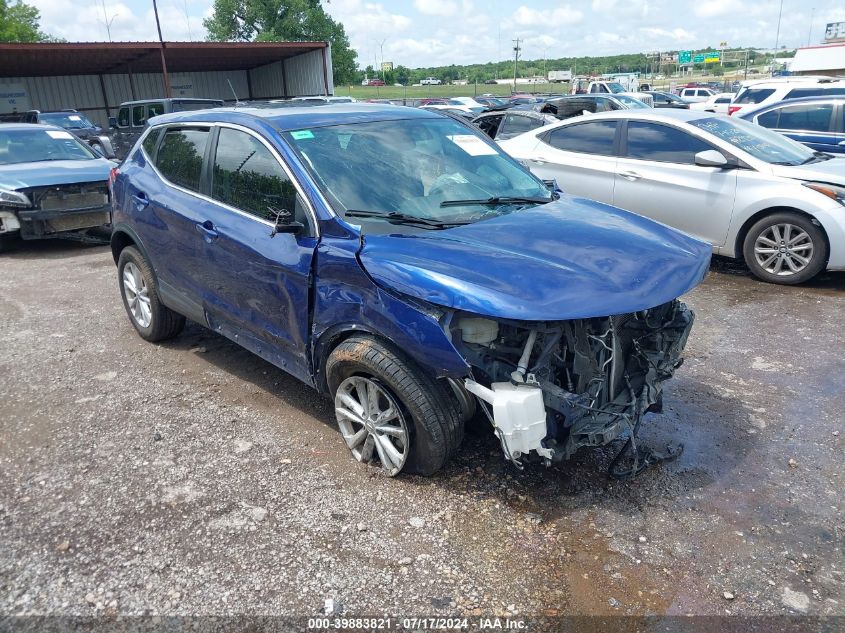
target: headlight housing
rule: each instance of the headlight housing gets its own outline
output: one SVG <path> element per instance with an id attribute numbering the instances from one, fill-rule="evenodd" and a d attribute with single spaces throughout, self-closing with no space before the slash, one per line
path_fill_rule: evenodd
<path id="1" fill-rule="evenodd" d="M 28 197 L 24 194 L 17 191 L 0 188 L 0 207 L 24 208 L 31 207 L 32 205 Z"/>
<path id="2" fill-rule="evenodd" d="M 845 205 L 845 187 L 826 183 L 812 182 L 804 182 L 803 185 L 816 191 L 844 205 Z"/>

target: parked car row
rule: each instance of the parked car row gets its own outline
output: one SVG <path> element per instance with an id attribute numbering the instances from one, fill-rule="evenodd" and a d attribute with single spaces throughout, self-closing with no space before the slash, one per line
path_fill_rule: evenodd
<path id="1" fill-rule="evenodd" d="M 635 109 L 595 114 L 558 123 L 503 141 L 502 147 L 543 179 L 555 179 L 566 192 L 618 206 L 676 227 L 711 244 L 714 253 L 743 259 L 755 276 L 769 282 L 789 284 L 802 283 L 825 269 L 845 271 L 845 159 L 817 151 L 764 128 L 736 118 L 684 110 Z"/>

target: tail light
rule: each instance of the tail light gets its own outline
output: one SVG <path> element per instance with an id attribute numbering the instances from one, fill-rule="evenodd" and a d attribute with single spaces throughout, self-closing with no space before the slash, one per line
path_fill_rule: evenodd
<path id="1" fill-rule="evenodd" d="M 109 179 L 108 183 L 110 188 L 114 185 L 116 179 L 120 172 L 118 167 L 112 167 L 110 171 Z"/>
<path id="2" fill-rule="evenodd" d="M 728 116 L 732 115 L 742 109 L 742 106 L 729 106 L 728 109 Z"/>

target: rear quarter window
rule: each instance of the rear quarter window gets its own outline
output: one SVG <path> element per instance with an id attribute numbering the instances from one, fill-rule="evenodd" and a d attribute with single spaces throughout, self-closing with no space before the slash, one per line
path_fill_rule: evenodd
<path id="1" fill-rule="evenodd" d="M 193 191 L 199 191 L 202 171 L 202 167 L 210 132 L 208 128 L 186 127 L 174 127 L 166 130 L 156 155 L 155 164 L 160 173 L 169 181 L 174 184 Z"/>

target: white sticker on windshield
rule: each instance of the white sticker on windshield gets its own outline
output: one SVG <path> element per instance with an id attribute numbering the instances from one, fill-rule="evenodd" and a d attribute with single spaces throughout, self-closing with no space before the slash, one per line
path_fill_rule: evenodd
<path id="1" fill-rule="evenodd" d="M 68 118 L 69 120 L 74 121 L 81 121 L 81 117 L 77 115 L 69 115 Z"/>
<path id="2" fill-rule="evenodd" d="M 480 138 L 474 135 L 466 134 L 468 135 L 458 135 L 448 136 L 449 139 L 471 156 L 496 155 L 497 153 L 495 149 L 486 143 Z"/>
<path id="3" fill-rule="evenodd" d="M 65 131 L 61 131 L 47 130 L 46 132 L 51 138 L 56 139 L 71 139 L 74 137 L 70 133 Z"/>

